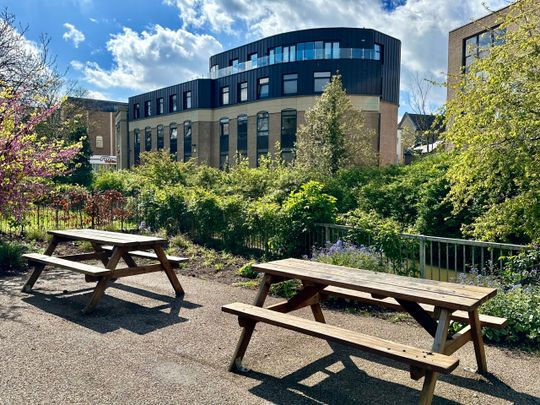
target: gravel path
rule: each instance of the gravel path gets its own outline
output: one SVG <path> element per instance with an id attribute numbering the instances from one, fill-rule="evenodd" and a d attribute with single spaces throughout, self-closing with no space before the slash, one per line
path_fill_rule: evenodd
<path id="1" fill-rule="evenodd" d="M 275 403 L 280 404 L 377 404 L 416 403 L 422 383 L 411 380 L 408 373 L 401 365 L 388 362 L 381 364 L 380 359 L 337 345 L 330 346 L 324 341 L 266 325 L 258 325 L 243 364 L 253 370 L 245 374 L 234 374 L 226 370 L 240 331 L 236 318 L 221 312 L 221 305 L 236 301 L 251 302 L 256 292 L 211 281 L 179 276 L 187 293 L 183 301 L 172 298 L 172 289 L 164 275 L 155 273 L 124 279 L 110 288 L 94 313 L 84 317 L 80 312 L 88 300 L 91 289 L 81 276 L 59 271 L 49 271 L 37 282 L 34 295 L 21 293 L 22 277 L 0 278 L 0 404 L 58 403 L 231 404 Z M 476 366 L 471 343 L 456 353 L 461 364 L 452 375 L 442 376 L 436 386 L 434 403 L 443 404 L 540 404 L 540 356 L 490 346 L 486 348 L 489 370 L 493 373 L 486 378 L 469 371 Z M 401 342 L 429 348 L 431 339 L 421 328 L 403 322 L 393 323 L 382 319 L 326 310 L 327 322 Z M 299 311 L 300 316 L 310 317 L 309 311 Z"/>

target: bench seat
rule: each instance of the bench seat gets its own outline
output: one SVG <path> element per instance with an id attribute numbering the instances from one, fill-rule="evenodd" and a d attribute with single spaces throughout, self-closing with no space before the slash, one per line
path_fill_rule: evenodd
<path id="1" fill-rule="evenodd" d="M 458 359 L 443 354 L 435 353 L 357 332 L 279 312 L 243 303 L 234 303 L 222 306 L 222 311 L 236 315 L 241 319 L 247 319 L 257 322 L 262 322 L 281 327 L 330 341 L 334 341 L 407 364 L 411 366 L 440 373 L 449 373 L 456 368 L 459 363 Z"/>
<path id="2" fill-rule="evenodd" d="M 58 267 L 75 271 L 86 275 L 97 276 L 104 276 L 110 274 L 111 270 L 101 267 L 87 264 L 79 262 L 75 262 L 71 260 L 67 260 L 62 258 L 35 253 L 29 253 L 22 256 L 32 263 L 39 263 L 47 265 L 52 265 Z"/>
<path id="3" fill-rule="evenodd" d="M 332 286 L 327 286 L 320 294 L 324 296 L 333 296 L 357 301 L 372 305 L 380 306 L 398 310 L 404 310 L 401 306 L 395 299 L 390 297 L 384 298 L 375 298 L 370 294 L 365 292 Z M 479 317 L 482 326 L 495 329 L 501 329 L 505 327 L 507 323 L 507 319 L 493 316 L 480 314 Z M 456 310 L 451 315 L 451 319 L 465 324 L 469 324 L 468 312 Z M 418 304 L 427 312 L 433 314 L 435 310 L 434 305 L 424 304 Z"/>
<path id="4" fill-rule="evenodd" d="M 147 259 L 157 259 L 157 255 L 153 252 L 141 251 L 140 249 L 135 251 L 129 251 L 129 255 L 136 257 Z M 178 268 L 180 264 L 188 261 L 189 259 L 187 258 L 169 255 L 166 255 L 167 259 L 171 264 L 174 268 Z M 102 249 L 109 252 L 113 250 L 113 246 L 103 245 Z"/>

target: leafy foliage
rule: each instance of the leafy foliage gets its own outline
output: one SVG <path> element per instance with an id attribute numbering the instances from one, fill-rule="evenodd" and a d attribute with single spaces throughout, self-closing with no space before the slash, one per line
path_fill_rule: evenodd
<path id="1" fill-rule="evenodd" d="M 26 252 L 26 247 L 22 245 L 15 243 L 7 241 L 0 241 L 0 274 L 3 272 L 10 272 L 23 270 L 25 267 L 25 261 L 21 255 Z"/>

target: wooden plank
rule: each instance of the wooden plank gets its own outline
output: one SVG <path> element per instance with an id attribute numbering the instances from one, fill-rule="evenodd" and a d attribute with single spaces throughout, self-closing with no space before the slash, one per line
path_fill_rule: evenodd
<path id="1" fill-rule="evenodd" d="M 161 244 L 166 243 L 166 239 L 141 235 L 136 235 L 90 229 L 73 229 L 71 230 L 56 230 L 48 231 L 49 233 L 68 240 L 86 240 L 92 242 L 117 246 L 130 247 L 148 247 L 159 242 Z"/>
<path id="2" fill-rule="evenodd" d="M 471 327 L 472 326 L 468 325 L 460 331 L 454 334 L 451 339 L 447 340 L 446 344 L 444 348 L 444 353 L 448 355 L 452 354 L 460 348 L 467 343 L 472 340 Z"/>
<path id="3" fill-rule="evenodd" d="M 420 290 L 419 295 L 426 291 L 476 300 L 480 300 L 487 296 L 491 297 L 496 294 L 496 289 L 446 282 L 409 277 L 386 273 L 357 269 L 317 262 L 295 259 L 285 259 L 277 261 L 255 265 L 254 268 L 268 264 L 285 268 L 302 269 L 310 272 L 327 273 L 334 275 L 340 275 L 348 277 L 353 277 L 357 280 L 371 281 L 383 284 L 403 286 L 403 288 Z"/>
<path id="4" fill-rule="evenodd" d="M 435 337 L 437 329 L 437 323 L 418 303 L 404 300 L 397 299 L 398 302 L 404 310 L 405 310 L 426 330 L 431 336 Z"/>
<path id="5" fill-rule="evenodd" d="M 68 255 L 60 256 L 56 256 L 58 257 L 67 260 L 79 262 L 81 261 L 94 260 L 100 260 L 104 258 L 108 258 L 108 254 L 105 252 L 93 252 L 91 253 L 87 253 Z"/>
<path id="6" fill-rule="evenodd" d="M 165 253 L 162 248 L 160 244 L 154 244 L 153 248 L 158 259 L 171 284 L 177 295 L 184 294 L 184 291 L 172 267 L 171 262 L 168 261 Z"/>
<path id="7" fill-rule="evenodd" d="M 148 259 L 157 259 L 157 255 L 155 253 L 146 251 L 136 250 L 132 250 L 134 251 L 129 251 L 129 255 L 136 257 Z M 166 255 L 167 260 L 176 267 L 180 264 L 189 261 L 188 258 L 170 255 Z M 106 245 L 101 246 L 104 250 L 111 251 L 113 247 Z"/>
<path id="8" fill-rule="evenodd" d="M 478 311 L 475 310 L 471 312 L 470 311 L 469 315 L 471 330 L 471 335 L 474 346 L 475 351 L 475 355 L 477 362 L 478 368 L 478 372 L 483 374 L 487 373 L 487 364 L 485 352 L 481 330 L 481 325 L 479 319 Z"/>
<path id="9" fill-rule="evenodd" d="M 329 286 L 324 289 L 320 294 L 324 296 L 334 296 L 359 301 L 367 304 L 380 306 L 398 310 L 403 310 L 400 304 L 393 298 L 378 299 L 374 298 L 368 293 L 339 287 Z M 503 329 L 507 324 L 507 319 L 493 316 L 480 314 L 479 317 L 481 323 L 483 327 L 487 327 L 495 329 Z M 451 315 L 451 320 L 467 324 L 469 323 L 469 316 L 467 311 L 453 311 Z M 435 306 L 427 304 L 419 304 L 424 310 L 433 315 Z"/>
<path id="10" fill-rule="evenodd" d="M 30 292 L 33 286 L 41 274 L 46 264 L 40 263 L 34 263 L 34 269 L 30 275 L 22 288 L 22 292 Z M 45 252 L 44 253 L 45 256 L 51 256 L 60 241 L 59 242 L 59 238 L 53 235 Z"/>
<path id="11" fill-rule="evenodd" d="M 246 317 L 259 322 L 263 322 L 327 340 L 342 343 L 366 351 L 422 368 L 447 374 L 457 367 L 459 360 L 445 355 L 431 352 L 379 338 L 341 328 L 323 323 L 273 311 L 248 304 L 234 303 L 222 307 L 222 311 L 242 317 Z"/>
<path id="12" fill-rule="evenodd" d="M 97 276 L 102 276 L 107 275 L 111 273 L 111 271 L 107 269 L 87 264 L 68 260 L 57 257 L 49 256 L 41 254 L 32 253 L 22 255 L 31 262 L 35 262 L 40 263 L 47 265 L 53 265 L 62 268 L 78 272 L 85 274 Z"/>
<path id="13" fill-rule="evenodd" d="M 364 277 L 362 273 L 372 273 L 370 272 L 341 267 L 340 271 L 326 271 L 319 269 L 315 269 L 276 265 L 272 263 L 254 264 L 254 270 L 289 278 L 295 278 L 320 284 L 324 284 L 382 295 L 413 301 L 435 305 L 452 309 L 470 310 L 480 305 L 483 299 L 475 299 L 459 296 L 404 286 L 397 284 L 390 284 L 383 281 L 379 282 L 371 277 Z M 493 295 L 497 292 L 493 289 Z M 491 293 L 485 296 L 489 297 Z"/>
<path id="14" fill-rule="evenodd" d="M 155 272 L 163 271 L 161 264 L 155 264 L 151 265 L 132 267 L 117 268 L 110 273 L 113 278 L 120 278 Z"/>

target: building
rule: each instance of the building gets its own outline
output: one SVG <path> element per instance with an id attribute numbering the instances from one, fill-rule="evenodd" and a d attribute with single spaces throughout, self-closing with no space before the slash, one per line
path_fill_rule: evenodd
<path id="1" fill-rule="evenodd" d="M 489 48 L 503 41 L 504 33 L 502 30 L 496 29 L 511 7 L 507 6 L 486 16 L 459 27 L 449 32 L 448 55 L 448 75 L 447 100 L 450 100 L 454 95 L 454 87 L 459 81 L 459 76 L 475 59 L 485 57 L 488 53 Z"/>
<path id="2" fill-rule="evenodd" d="M 431 114 L 413 114 L 406 112 L 398 125 L 398 151 L 399 161 L 408 164 L 412 158 L 413 153 L 422 154 L 431 152 L 437 148 L 441 143 L 439 139 L 440 134 L 445 130 L 442 122 L 438 120 L 439 116 Z"/>
<path id="3" fill-rule="evenodd" d="M 127 114 L 128 104 L 120 102 L 73 97 L 68 97 L 67 102 L 70 107 L 74 107 L 74 111 L 82 114 L 85 119 L 88 139 L 90 143 L 92 154 L 90 158 L 90 163 L 94 169 L 111 168 L 123 168 L 127 167 L 127 162 L 124 162 L 121 158 L 120 148 L 122 139 L 121 134 L 127 134 Z"/>
<path id="4" fill-rule="evenodd" d="M 261 155 L 275 152 L 274 147 L 279 141 L 284 159 L 291 159 L 297 128 L 303 122 L 305 111 L 312 106 L 334 73 L 340 72 L 343 83 L 354 104 L 364 112 L 367 126 L 375 131 L 374 147 L 382 165 L 397 163 L 397 114 L 399 103 L 400 65 L 400 41 L 372 29 L 340 28 L 320 28 L 284 33 L 266 38 L 211 56 L 209 62 L 209 78 L 190 81 L 130 97 L 127 118 L 129 132 L 119 160 L 129 166 L 137 164 L 141 151 L 168 150 L 182 162 L 194 157 L 210 166 L 222 167 L 235 158 L 237 152 L 249 158 L 250 166 L 255 167 Z M 119 126 L 125 125 L 125 121 L 120 120 Z"/>

